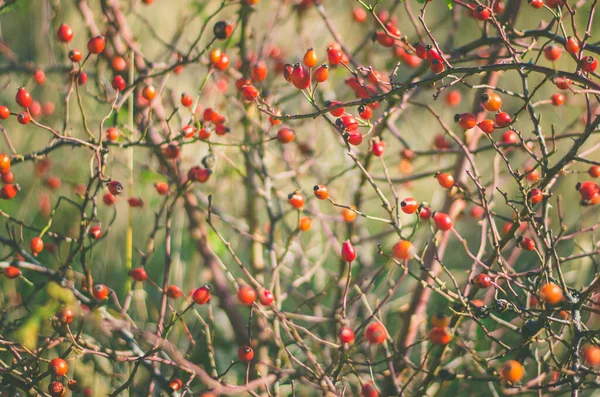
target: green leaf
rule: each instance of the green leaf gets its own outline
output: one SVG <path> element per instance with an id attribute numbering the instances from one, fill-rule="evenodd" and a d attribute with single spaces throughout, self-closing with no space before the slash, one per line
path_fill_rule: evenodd
<path id="1" fill-rule="evenodd" d="M 453 0 L 445 0 L 445 2 L 449 10 L 452 10 L 453 8 Z"/>

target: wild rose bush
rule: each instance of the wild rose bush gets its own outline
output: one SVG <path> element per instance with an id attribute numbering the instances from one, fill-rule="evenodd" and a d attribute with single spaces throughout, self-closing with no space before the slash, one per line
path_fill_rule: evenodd
<path id="1" fill-rule="evenodd" d="M 598 217 L 600 164 L 597 153 L 600 117 L 596 1 L 551 0 L 425 1 L 151 1 L 3 2 L 2 53 L 0 249 L 1 258 L 0 395 L 265 395 L 391 396 L 596 394 L 600 358 L 598 331 Z"/>

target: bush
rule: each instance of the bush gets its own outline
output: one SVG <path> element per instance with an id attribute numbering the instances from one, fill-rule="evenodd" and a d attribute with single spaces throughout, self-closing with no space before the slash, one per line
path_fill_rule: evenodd
<path id="1" fill-rule="evenodd" d="M 333 1 L 83 1 L 71 2 L 3 2 L 2 13 L 3 44 L 0 167 L 1 176 L 0 291 L 0 395 L 11 395 L 131 395 L 357 395 L 368 396 L 594 394 L 598 384 L 598 217 L 600 164 L 597 153 L 600 116 L 595 16 L 597 2 L 537 1 Z"/>

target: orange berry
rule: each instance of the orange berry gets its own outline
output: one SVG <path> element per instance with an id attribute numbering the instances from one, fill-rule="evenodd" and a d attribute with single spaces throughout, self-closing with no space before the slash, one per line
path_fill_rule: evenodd
<path id="1" fill-rule="evenodd" d="M 303 64 L 310 68 L 315 67 L 318 61 L 317 57 L 316 52 L 313 48 L 309 48 L 306 52 L 303 58 Z"/>
<path id="2" fill-rule="evenodd" d="M 585 363 L 591 366 L 598 366 L 600 363 L 600 347 L 599 347 L 595 345 L 587 345 L 585 346 L 584 346 L 582 351 L 584 356 Z"/>
<path id="3" fill-rule="evenodd" d="M 562 289 L 555 283 L 550 282 L 545 284 L 540 288 L 539 294 L 541 300 L 547 304 L 551 305 L 555 305 L 559 303 L 563 300 L 564 296 Z"/>
<path id="4" fill-rule="evenodd" d="M 295 192 L 288 195 L 288 200 L 291 205 L 295 208 L 300 210 L 303 206 L 305 201 L 303 196 L 299 191 L 295 191 Z"/>
<path id="5" fill-rule="evenodd" d="M 328 198 L 328 190 L 326 186 L 324 185 L 315 185 L 313 189 L 315 197 L 319 199 L 320 200 L 324 200 Z"/>
<path id="6" fill-rule="evenodd" d="M 518 361 L 512 360 L 508 360 L 502 367 L 500 372 L 502 378 L 505 382 L 516 383 L 522 379 L 524 375 L 524 369 L 522 365 Z"/>
<path id="7" fill-rule="evenodd" d="M 68 365 L 66 361 L 64 359 L 60 358 L 55 358 L 50 361 L 49 368 L 50 370 L 55 376 L 60 377 L 65 375 L 68 371 Z"/>
<path id="8" fill-rule="evenodd" d="M 242 304 L 246 305 L 247 306 L 251 306 L 257 298 L 257 294 L 255 290 L 255 289 L 250 286 L 246 285 L 242 285 L 239 289 L 237 293 L 238 298 Z"/>
<path id="9" fill-rule="evenodd" d="M 151 101 L 155 98 L 157 93 L 155 88 L 151 85 L 147 85 L 143 88 L 142 93 L 142 95 L 146 100 Z"/>
<path id="10" fill-rule="evenodd" d="M 444 345 L 448 344 L 451 340 L 452 336 L 446 328 L 435 327 L 430 330 L 429 336 L 429 340 L 432 344 L 437 345 Z"/>
<path id="11" fill-rule="evenodd" d="M 309 217 L 302 217 L 299 222 L 299 229 L 302 231 L 307 231 L 311 229 L 312 225 L 312 219 Z"/>
<path id="12" fill-rule="evenodd" d="M 351 206 L 352 210 L 345 207 L 343 211 L 342 212 L 342 216 L 345 222 L 347 223 L 351 223 L 356 219 L 357 215 L 357 214 L 353 209 L 356 209 L 355 206 Z"/>
<path id="13" fill-rule="evenodd" d="M 392 255 L 397 259 L 407 259 L 412 257 L 415 253 L 415 249 L 413 245 L 410 241 L 406 240 L 402 240 L 396 243 L 392 249 Z"/>
<path id="14" fill-rule="evenodd" d="M 489 94 L 484 94 L 481 96 L 481 100 L 483 105 L 486 110 L 494 112 L 499 110 L 501 108 L 502 104 L 502 100 L 500 96 L 498 94 L 494 93 L 487 93 Z"/>

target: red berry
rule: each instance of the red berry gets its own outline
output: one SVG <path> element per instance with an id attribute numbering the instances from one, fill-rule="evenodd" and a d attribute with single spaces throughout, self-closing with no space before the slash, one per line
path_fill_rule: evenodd
<path id="1" fill-rule="evenodd" d="M 425 206 L 422 206 L 419 212 L 419 217 L 422 219 L 427 220 L 431 218 L 432 214 L 432 212 L 430 208 Z"/>
<path id="2" fill-rule="evenodd" d="M 12 172 L 8 171 L 6 172 L 2 172 L 0 173 L 1 177 L 3 183 L 8 184 L 12 184 L 14 181 L 14 175 Z"/>
<path id="3" fill-rule="evenodd" d="M 241 361 L 246 362 L 251 362 L 254 357 L 254 353 L 253 349 L 249 346 L 244 346 L 239 348 L 238 353 L 238 357 Z"/>
<path id="4" fill-rule="evenodd" d="M 519 246 L 520 244 L 521 248 L 529 251 L 533 251 L 535 248 L 535 243 L 532 239 L 524 237 L 520 240 Z"/>
<path id="5" fill-rule="evenodd" d="M 237 294 L 239 301 L 243 304 L 247 306 L 251 306 L 255 301 L 257 297 L 257 293 L 256 293 L 255 289 L 247 285 L 242 285 L 238 290 Z"/>
<path id="6" fill-rule="evenodd" d="M 315 185 L 313 189 L 315 197 L 319 199 L 320 200 L 324 200 L 328 198 L 328 190 L 326 186 L 322 185 Z"/>
<path id="7" fill-rule="evenodd" d="M 529 3 L 533 8 L 538 9 L 542 8 L 543 6 L 543 0 L 528 0 Z"/>
<path id="8" fill-rule="evenodd" d="M 365 22 L 367 17 L 367 12 L 361 7 L 355 7 L 353 11 L 353 17 L 356 22 L 361 23 Z"/>
<path id="9" fill-rule="evenodd" d="M 127 63 L 123 57 L 119 56 L 114 56 L 111 61 L 111 65 L 112 69 L 116 72 L 121 72 L 127 69 Z"/>
<path id="10" fill-rule="evenodd" d="M 518 136 L 515 132 L 511 130 L 507 130 L 503 135 L 502 138 L 502 142 L 506 144 L 515 144 L 519 142 Z"/>
<path id="11" fill-rule="evenodd" d="M 528 200 L 529 200 L 532 205 L 535 205 L 542 201 L 543 197 L 543 193 L 540 189 L 534 188 L 529 191 L 527 195 Z"/>
<path id="12" fill-rule="evenodd" d="M 191 138 L 194 136 L 195 132 L 195 130 L 193 126 L 191 125 L 187 125 L 182 128 L 181 133 L 185 138 Z"/>
<path id="13" fill-rule="evenodd" d="M 372 322 L 366 329 L 365 336 L 368 341 L 372 344 L 382 344 L 386 340 L 387 334 L 385 329 L 381 323 L 377 322 Z"/>
<path id="14" fill-rule="evenodd" d="M 600 177 L 600 166 L 594 165 L 588 169 L 588 173 L 591 177 L 596 178 Z"/>
<path id="15" fill-rule="evenodd" d="M 164 152 L 165 156 L 170 159 L 175 159 L 179 157 L 180 153 L 181 150 L 179 146 L 176 142 L 172 142 L 165 147 Z"/>
<path id="16" fill-rule="evenodd" d="M 15 266 L 10 265 L 4 269 L 4 275 L 9 279 L 14 279 L 20 276 L 21 274 L 21 272 L 19 268 Z"/>
<path id="17" fill-rule="evenodd" d="M 345 326 L 340 328 L 339 334 L 340 340 L 344 343 L 353 343 L 355 339 L 355 334 L 351 327 Z"/>
<path id="18" fill-rule="evenodd" d="M 328 112 L 335 117 L 340 117 L 344 112 L 344 107 L 338 107 L 340 108 L 333 109 Z M 341 102 L 335 101 L 326 101 L 325 104 L 326 107 L 332 107 L 341 104 Z"/>
<path id="19" fill-rule="evenodd" d="M 87 45 L 88 51 L 92 54 L 99 54 L 104 50 L 105 46 L 105 40 L 103 36 L 95 36 L 97 37 L 90 38 L 88 41 Z"/>
<path id="20" fill-rule="evenodd" d="M 445 213 L 441 212 L 436 212 L 433 214 L 433 218 L 436 226 L 439 230 L 446 231 L 451 229 L 453 225 L 453 223 L 449 215 Z"/>
<path id="21" fill-rule="evenodd" d="M 430 64 L 430 69 L 435 73 L 441 73 L 443 70 L 444 72 L 444 66 L 443 62 L 439 59 L 435 58 L 437 59 L 433 59 Z"/>
<path id="22" fill-rule="evenodd" d="M 556 93 L 552 95 L 551 100 L 553 105 L 556 106 L 561 106 L 565 101 L 565 97 L 563 94 L 559 93 Z"/>
<path id="23" fill-rule="evenodd" d="M 426 58 L 431 64 L 436 59 L 441 61 L 443 59 L 442 58 L 439 52 L 435 48 L 430 45 L 429 44 L 426 48 L 427 54 Z"/>
<path id="24" fill-rule="evenodd" d="M 357 131 L 352 131 L 348 133 L 348 137 L 347 139 L 349 144 L 356 146 L 360 145 L 362 143 L 363 137 L 361 133 Z"/>
<path id="25" fill-rule="evenodd" d="M 448 189 L 454 186 L 454 178 L 452 175 L 445 173 L 437 173 L 436 178 L 441 187 Z"/>
<path id="26" fill-rule="evenodd" d="M 191 107 L 193 103 L 193 99 L 191 95 L 186 93 L 182 93 L 180 101 L 183 107 Z"/>
<path id="27" fill-rule="evenodd" d="M 93 289 L 93 294 L 94 298 L 100 301 L 104 300 L 108 297 L 109 291 L 107 287 L 103 284 L 96 284 Z"/>
<path id="28" fill-rule="evenodd" d="M 63 323 L 64 324 L 70 324 L 74 320 L 74 316 L 75 316 L 72 310 L 68 307 L 62 307 L 56 312 L 55 316 L 59 322 Z"/>
<path id="29" fill-rule="evenodd" d="M 78 83 L 79 85 L 83 85 L 87 82 L 88 78 L 88 77 L 87 73 L 82 71 L 78 75 Z"/>
<path id="30" fill-rule="evenodd" d="M 474 18 L 480 21 L 484 21 L 490 18 L 491 12 L 489 8 L 480 5 L 475 8 L 475 9 L 473 13 Z"/>
<path id="31" fill-rule="evenodd" d="M 10 109 L 6 106 L 0 106 L 0 119 L 8 119 L 8 118 L 10 115 Z"/>
<path id="32" fill-rule="evenodd" d="M 103 197 L 103 201 L 106 205 L 110 206 L 114 204 L 116 201 L 116 197 L 112 194 L 110 192 L 106 192 Z"/>
<path id="33" fill-rule="evenodd" d="M 372 109 L 370 108 L 372 107 L 360 105 L 358 109 L 359 115 L 363 120 L 367 120 L 371 118 L 372 116 Z"/>
<path id="34" fill-rule="evenodd" d="M 192 298 L 195 303 L 201 305 L 205 304 L 210 300 L 211 296 L 210 291 L 210 287 L 207 285 L 204 286 L 199 288 L 195 290 L 192 294 Z"/>
<path id="35" fill-rule="evenodd" d="M 68 365 L 66 361 L 64 359 L 60 358 L 55 358 L 51 360 L 49 365 L 49 369 L 55 376 L 60 377 L 64 376 L 68 371 Z"/>
<path id="36" fill-rule="evenodd" d="M 252 101 L 256 99 L 259 95 L 259 92 L 257 88 L 252 85 L 245 85 L 242 89 L 242 96 L 244 100 L 248 101 Z"/>
<path id="37" fill-rule="evenodd" d="M 167 287 L 166 294 L 169 298 L 175 299 L 179 299 L 177 298 L 181 297 L 182 293 L 181 289 L 178 286 L 174 285 L 170 285 Z"/>
<path id="38" fill-rule="evenodd" d="M 39 237 L 34 237 L 30 242 L 30 249 L 33 255 L 35 256 L 39 253 L 44 249 L 44 245 L 43 240 Z"/>
<path id="39" fill-rule="evenodd" d="M 368 383 L 363 384 L 361 388 L 361 396 L 364 397 L 379 397 L 379 393 L 376 388 L 375 385 L 371 382 L 366 382 Z"/>
<path id="40" fill-rule="evenodd" d="M 299 209 L 303 207 L 305 199 L 299 191 L 295 191 L 295 192 L 288 195 L 288 201 L 294 208 Z"/>
<path id="41" fill-rule="evenodd" d="M 474 127 L 476 127 L 475 126 L 477 122 L 476 118 L 473 114 L 469 113 L 462 113 L 464 114 L 459 114 L 455 115 L 454 119 L 462 129 L 468 130 Z"/>
<path id="42" fill-rule="evenodd" d="M 481 273 L 477 275 L 472 279 L 472 283 L 479 288 L 484 289 L 486 289 L 490 287 L 491 283 L 491 279 L 488 274 Z"/>
<path id="43" fill-rule="evenodd" d="M 120 131 L 115 127 L 110 127 L 106 132 L 106 139 L 110 142 L 116 142 L 118 139 L 120 135 Z"/>
<path id="44" fill-rule="evenodd" d="M 98 226 L 93 226 L 95 227 L 91 227 L 88 234 L 89 234 L 90 238 L 94 239 L 98 239 L 101 238 L 102 235 L 102 231 L 100 227 Z"/>
<path id="45" fill-rule="evenodd" d="M 586 72 L 590 73 L 595 71 L 598 65 L 598 61 L 592 56 L 585 56 L 580 62 L 581 69 L 585 72 Z"/>
<path id="46" fill-rule="evenodd" d="M 416 199 L 412 198 L 405 198 L 401 203 L 401 208 L 403 212 L 407 214 L 411 214 L 415 213 L 418 209 L 418 205 L 419 205 Z"/>
<path id="47" fill-rule="evenodd" d="M 435 327 L 431 329 L 431 330 L 428 336 L 430 342 L 435 345 L 446 345 L 451 342 L 452 336 L 446 328 Z"/>
<path id="48" fill-rule="evenodd" d="M 17 116 L 17 121 L 21 124 L 25 125 L 27 124 L 31 121 L 31 117 L 29 113 L 27 112 L 20 112 Z"/>
<path id="49" fill-rule="evenodd" d="M 508 126 L 511 122 L 511 118 L 509 114 L 505 112 L 499 112 L 495 117 L 496 124 L 500 127 L 504 127 Z"/>
<path id="50" fill-rule="evenodd" d="M 299 89 L 305 89 L 309 87 L 311 82 L 311 78 L 310 74 L 306 68 L 302 64 L 298 63 L 294 65 L 294 67 L 291 76 L 291 81 L 294 86 Z"/>
<path id="51" fill-rule="evenodd" d="M 113 89 L 120 91 L 122 91 L 124 90 L 126 86 L 126 82 L 124 78 L 122 76 L 116 75 L 118 76 L 115 76 L 112 82 L 112 85 Z"/>
<path id="52" fill-rule="evenodd" d="M 107 187 L 110 192 L 111 193 L 116 196 L 122 193 L 123 192 L 123 188 L 122 184 L 118 181 L 114 181 L 114 180 L 108 183 Z"/>
<path id="53" fill-rule="evenodd" d="M 148 279 L 147 273 L 145 269 L 141 267 L 137 267 L 139 268 L 134 268 L 129 271 L 129 276 L 133 278 L 135 281 L 142 282 Z"/>
<path id="54" fill-rule="evenodd" d="M 426 46 L 420 43 L 415 43 L 413 46 L 415 50 L 416 55 L 421 59 L 427 59 L 427 50 Z"/>
<path id="55" fill-rule="evenodd" d="M 343 244 L 341 253 L 342 259 L 346 262 L 351 262 L 355 260 L 356 258 L 356 251 L 353 245 L 350 241 L 351 240 L 346 240 Z"/>
<path id="56" fill-rule="evenodd" d="M 354 131 L 358 129 L 358 123 L 356 119 L 351 115 L 346 114 L 342 116 L 336 120 L 336 125 L 341 128 L 342 128 L 347 131 Z"/>
<path id="57" fill-rule="evenodd" d="M 576 185 L 576 189 L 577 189 L 581 197 L 582 202 L 588 202 L 591 200 L 595 199 L 596 196 L 600 194 L 600 186 L 596 183 L 592 181 L 585 181 Z"/>
<path id="58" fill-rule="evenodd" d="M 283 128 L 278 131 L 277 135 L 277 139 L 280 143 L 285 144 L 289 143 L 293 141 L 294 141 L 295 135 L 294 131 L 288 128 Z"/>
<path id="59" fill-rule="evenodd" d="M 15 197 L 19 190 L 19 189 L 18 185 L 9 184 L 5 184 L 0 190 L 0 198 L 7 200 L 9 200 Z"/>
<path id="60" fill-rule="evenodd" d="M 453 89 L 455 90 L 450 90 L 446 96 L 446 102 L 448 105 L 453 107 L 458 105 L 461 102 L 462 96 L 459 90 Z"/>
<path id="61" fill-rule="evenodd" d="M 576 38 L 569 36 L 566 40 L 565 47 L 568 52 L 574 55 L 578 54 L 580 49 L 580 45 Z"/>
<path id="62" fill-rule="evenodd" d="M 169 191 L 169 187 L 168 183 L 164 182 L 156 182 L 154 185 L 157 192 L 161 195 L 166 195 Z"/>
<path id="63" fill-rule="evenodd" d="M 177 378 L 172 378 L 169 382 L 169 388 L 174 391 L 178 391 L 179 390 L 183 387 L 183 383 L 181 379 Z"/>
<path id="64" fill-rule="evenodd" d="M 274 300 L 274 296 L 272 292 L 263 288 L 264 289 L 260 289 L 258 294 L 258 298 L 261 304 L 265 306 L 269 306 L 273 304 Z"/>
<path id="65" fill-rule="evenodd" d="M 201 167 L 199 166 L 195 166 L 190 168 L 187 175 L 189 180 L 193 182 L 196 182 L 203 183 L 207 182 L 212 172 L 210 169 Z"/>
<path id="66" fill-rule="evenodd" d="M 379 157 L 383 156 L 385 147 L 385 142 L 379 139 L 374 139 L 373 141 L 372 139 L 371 153 L 376 156 Z"/>
<path id="67" fill-rule="evenodd" d="M 59 41 L 64 42 L 66 43 L 71 41 L 72 40 L 74 35 L 73 31 L 70 26 L 66 24 L 62 24 L 59 28 L 57 32 L 57 37 Z"/>
<path id="68" fill-rule="evenodd" d="M 83 58 L 82 52 L 76 49 L 74 49 L 70 51 L 68 55 L 69 59 L 73 62 L 80 62 Z"/>
<path id="69" fill-rule="evenodd" d="M 555 61 L 559 59 L 562 53 L 562 49 L 559 46 L 547 45 L 544 50 L 544 54 L 545 58 L 551 61 Z"/>
<path id="70" fill-rule="evenodd" d="M 343 54 L 341 50 L 339 48 L 329 47 L 327 50 L 328 59 L 329 63 L 333 65 L 337 65 L 341 63 L 342 62 Z"/>
<path id="71" fill-rule="evenodd" d="M 41 85 L 44 84 L 44 83 L 46 79 L 46 75 L 45 75 L 44 71 L 40 70 L 36 70 L 34 73 L 34 79 L 36 82 L 36 83 Z"/>
<path id="72" fill-rule="evenodd" d="M 495 125 L 494 121 L 489 119 L 484 119 L 486 120 L 483 120 L 477 124 L 480 129 L 485 133 L 490 134 L 494 132 Z"/>
<path id="73" fill-rule="evenodd" d="M 18 105 L 24 108 L 29 108 L 31 105 L 32 101 L 32 97 L 31 95 L 25 88 L 21 87 L 22 88 L 19 88 L 15 97 L 15 99 Z"/>

